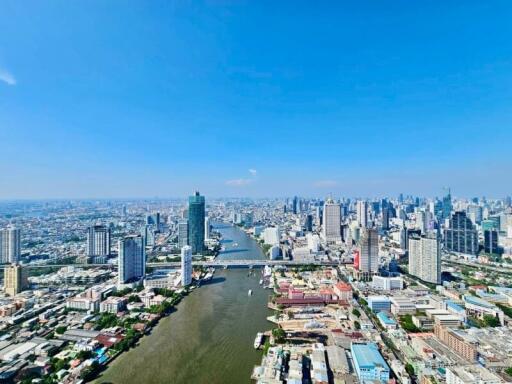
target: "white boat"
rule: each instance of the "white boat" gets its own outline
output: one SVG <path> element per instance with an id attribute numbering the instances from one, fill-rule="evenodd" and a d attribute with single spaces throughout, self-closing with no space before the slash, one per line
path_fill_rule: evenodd
<path id="1" fill-rule="evenodd" d="M 253 290 L 249 289 L 248 294 L 248 296 L 251 296 L 252 295 L 252 291 Z"/>
<path id="2" fill-rule="evenodd" d="M 257 349 L 261 346 L 263 340 L 264 334 L 259 332 L 256 337 L 254 343 L 254 348 Z"/>
<path id="3" fill-rule="evenodd" d="M 262 285 L 263 283 L 263 279 L 260 279 L 259 284 Z"/>

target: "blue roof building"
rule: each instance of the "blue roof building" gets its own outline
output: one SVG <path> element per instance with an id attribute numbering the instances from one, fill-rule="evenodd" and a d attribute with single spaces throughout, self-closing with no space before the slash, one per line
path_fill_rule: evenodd
<path id="1" fill-rule="evenodd" d="M 384 327 L 387 329 L 395 329 L 397 328 L 397 324 L 395 320 L 389 317 L 386 312 L 382 311 L 378 313 L 377 313 L 376 317 L 377 317 L 379 321 L 382 325 Z"/>
<path id="2" fill-rule="evenodd" d="M 380 353 L 376 344 L 374 343 L 352 343 L 351 348 L 352 357 L 354 362 L 354 366 L 360 382 L 371 381 L 378 381 L 382 383 L 387 383 L 390 377 L 390 369 L 386 362 Z"/>

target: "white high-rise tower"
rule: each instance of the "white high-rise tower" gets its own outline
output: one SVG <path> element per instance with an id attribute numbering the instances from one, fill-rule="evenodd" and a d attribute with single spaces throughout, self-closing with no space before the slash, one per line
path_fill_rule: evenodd
<path id="1" fill-rule="evenodd" d="M 184 246 L 181 250 L 181 280 L 182 286 L 187 286 L 191 284 L 192 280 L 192 248 L 189 246 Z"/>
<path id="2" fill-rule="evenodd" d="M 341 215 L 340 204 L 329 198 L 324 204 L 323 212 L 323 216 L 322 235 L 326 242 L 336 242 L 341 241 Z"/>
<path id="3" fill-rule="evenodd" d="M 0 261 L 3 263 L 18 263 L 20 259 L 21 255 L 21 234 L 20 230 L 12 225 L 9 225 L 7 228 L 0 231 Z"/>

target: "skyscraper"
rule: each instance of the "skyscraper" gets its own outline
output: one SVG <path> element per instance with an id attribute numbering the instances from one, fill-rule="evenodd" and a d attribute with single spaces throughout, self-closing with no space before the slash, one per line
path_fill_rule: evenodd
<path id="1" fill-rule="evenodd" d="M 382 229 L 385 230 L 389 230 L 390 226 L 390 208 L 386 206 L 382 208 Z"/>
<path id="2" fill-rule="evenodd" d="M 87 235 L 87 257 L 92 258 L 106 257 L 110 255 L 111 251 L 111 233 L 110 228 L 104 225 L 93 225 L 88 228 Z"/>
<path id="3" fill-rule="evenodd" d="M 409 273 L 424 281 L 436 284 L 441 284 L 441 253 L 440 240 L 436 233 L 432 232 L 427 235 L 421 236 L 414 236 L 409 239 Z"/>
<path id="4" fill-rule="evenodd" d="M 378 272 L 379 261 L 378 254 L 378 244 L 379 238 L 377 230 L 374 228 L 364 228 L 361 236 L 359 240 L 359 258 L 359 271 L 367 275 L 366 277 L 374 273 Z"/>
<path id="5" fill-rule="evenodd" d="M 357 202 L 357 207 L 356 205 L 357 215 L 357 221 L 358 225 L 364 228 L 368 227 L 368 205 L 367 201 L 361 200 Z"/>
<path id="6" fill-rule="evenodd" d="M 311 214 L 307 214 L 305 220 L 305 229 L 307 232 L 311 232 L 313 229 L 313 215 Z"/>
<path id="7" fill-rule="evenodd" d="M 204 249 L 205 219 L 205 198 L 196 191 L 194 195 L 189 197 L 188 217 L 189 233 L 189 244 L 191 247 L 193 254 L 201 253 Z"/>
<path id="8" fill-rule="evenodd" d="M 292 204 L 292 210 L 294 214 L 297 214 L 299 210 L 299 200 L 297 196 L 296 195 L 293 199 Z"/>
<path id="9" fill-rule="evenodd" d="M 21 265 L 17 264 L 13 264 L 5 268 L 4 273 L 4 292 L 10 296 L 14 296 L 22 291 L 27 285 L 27 278 L 23 270 Z"/>
<path id="10" fill-rule="evenodd" d="M 0 231 L 0 261 L 3 263 L 17 263 L 20 261 L 21 253 L 21 234 L 20 230 L 12 225 L 9 225 L 8 227 Z"/>
<path id="11" fill-rule="evenodd" d="M 182 286 L 187 286 L 191 284 L 192 280 L 192 250 L 190 246 L 184 246 L 181 250 L 181 280 Z"/>
<path id="12" fill-rule="evenodd" d="M 326 242 L 334 242 L 341 241 L 341 217 L 340 204 L 330 198 L 324 203 L 323 214 L 323 218 L 322 233 L 323 237 Z"/>
<path id="13" fill-rule="evenodd" d="M 119 273 L 118 278 L 119 284 L 122 284 L 143 278 L 145 275 L 145 253 L 144 240 L 142 236 L 138 235 L 136 236 L 128 236 L 121 240 L 119 240 L 119 256 L 118 265 Z"/>
<path id="14" fill-rule="evenodd" d="M 473 224 L 464 211 L 458 211 L 453 213 L 448 221 L 448 225 L 444 230 L 445 249 L 449 251 L 465 254 L 476 255 L 478 251 L 478 234 Z"/>
<path id="15" fill-rule="evenodd" d="M 450 217 L 451 212 L 453 208 L 452 204 L 451 193 L 450 189 L 448 187 L 448 192 L 446 196 L 443 197 L 442 208 L 442 214 L 443 218 L 447 218 Z"/>

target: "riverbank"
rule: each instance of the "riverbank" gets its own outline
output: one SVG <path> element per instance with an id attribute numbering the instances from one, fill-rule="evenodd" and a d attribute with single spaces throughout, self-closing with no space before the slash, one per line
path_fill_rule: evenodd
<path id="1" fill-rule="evenodd" d="M 170 316 L 163 319 L 148 337 L 141 339 L 137 347 L 118 357 L 111 365 L 96 381 L 96 383 L 155 383 L 169 382 L 171 377 L 173 384 L 206 383 L 233 384 L 248 383 L 254 365 L 261 361 L 262 352 L 254 349 L 254 338 L 259 331 L 272 328 L 266 318 L 272 314 L 267 308 L 268 292 L 259 285 L 260 273 L 254 273 L 249 276 L 246 269 L 217 270 L 213 280 L 193 292 L 176 307 L 176 311 Z M 218 258 L 233 259 L 263 259 L 264 257 L 259 246 L 246 234 L 236 227 L 224 225 L 219 229 L 223 235 L 223 243 L 230 245 Z M 252 296 L 248 295 L 248 290 L 252 290 Z M 237 243 L 236 248 L 232 244 Z"/>

